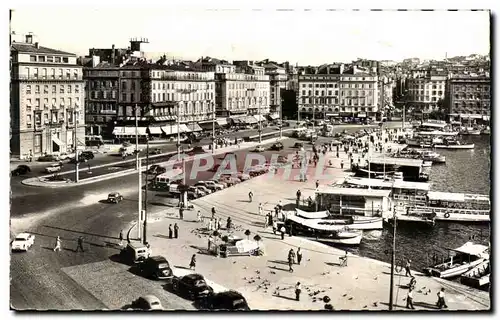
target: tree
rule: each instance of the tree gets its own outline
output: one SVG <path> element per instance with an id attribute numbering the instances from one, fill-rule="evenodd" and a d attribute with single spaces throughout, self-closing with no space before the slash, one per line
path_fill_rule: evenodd
<path id="1" fill-rule="evenodd" d="M 247 237 L 248 240 L 251 233 L 251 231 L 247 229 L 244 233 Z"/>
<path id="2" fill-rule="evenodd" d="M 260 242 L 262 240 L 261 236 L 257 234 L 256 234 L 253 239 L 255 240 L 253 241 Z"/>
<path id="3" fill-rule="evenodd" d="M 218 231 L 214 231 L 213 234 L 214 237 L 218 237 L 220 235 Z"/>
<path id="4" fill-rule="evenodd" d="M 224 242 L 227 243 L 229 240 L 228 236 L 226 235 L 225 235 L 220 239 Z"/>

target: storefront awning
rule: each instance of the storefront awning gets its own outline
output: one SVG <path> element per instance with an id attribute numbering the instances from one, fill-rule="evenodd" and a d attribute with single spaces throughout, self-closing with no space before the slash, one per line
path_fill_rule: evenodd
<path id="1" fill-rule="evenodd" d="M 202 128 L 200 129 L 207 130 L 212 129 L 214 125 L 214 121 L 215 123 L 215 128 L 219 127 L 218 126 L 218 125 L 215 121 L 211 120 L 207 121 L 203 121 L 196 123 Z"/>
<path id="2" fill-rule="evenodd" d="M 161 127 L 159 126 L 150 126 L 148 127 L 150 134 L 155 135 L 161 135 L 162 133 Z"/>
<path id="3" fill-rule="evenodd" d="M 218 125 L 223 126 L 227 125 L 227 119 L 225 118 L 217 118 L 216 121 Z"/>
<path id="4" fill-rule="evenodd" d="M 185 124 L 180 124 L 179 129 L 181 133 L 190 132 L 192 131 L 187 127 L 187 125 Z"/>
<path id="5" fill-rule="evenodd" d="M 192 122 L 188 124 L 187 123 L 187 127 L 190 131 L 194 132 L 198 132 L 203 130 L 201 126 L 199 124 L 195 122 Z"/>
<path id="6" fill-rule="evenodd" d="M 161 127 L 161 130 L 167 135 L 178 134 L 177 125 L 166 125 Z"/>
<path id="7" fill-rule="evenodd" d="M 249 124 L 253 124 L 258 123 L 258 121 L 255 117 L 251 116 L 247 116 L 242 120 L 246 123 Z"/>
<path id="8" fill-rule="evenodd" d="M 275 120 L 279 119 L 279 115 L 275 113 L 271 114 L 268 115 L 268 116 L 271 120 Z"/>
<path id="9" fill-rule="evenodd" d="M 52 141 L 54 142 L 59 146 L 64 146 L 63 140 L 62 142 L 57 136 L 53 135 L 52 136 Z"/>
<path id="10" fill-rule="evenodd" d="M 115 127 L 113 131 L 113 135 L 120 136 L 129 136 L 136 135 L 136 127 Z M 137 127 L 137 134 L 143 136 L 147 135 L 146 130 L 148 128 L 144 127 Z"/>
<path id="11" fill-rule="evenodd" d="M 258 121 L 266 121 L 266 118 L 262 115 L 254 115 L 253 117 Z"/>

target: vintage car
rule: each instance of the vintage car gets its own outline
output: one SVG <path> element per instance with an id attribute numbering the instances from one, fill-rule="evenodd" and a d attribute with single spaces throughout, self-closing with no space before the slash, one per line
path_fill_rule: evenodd
<path id="1" fill-rule="evenodd" d="M 240 311 L 249 311 L 250 309 L 246 300 L 241 293 L 233 290 L 227 290 L 229 291 L 220 292 L 209 296 L 205 299 L 202 300 L 200 304 L 203 309 L 214 310 Z"/>
<path id="2" fill-rule="evenodd" d="M 128 309 L 145 310 L 163 310 L 163 307 L 160 301 L 156 296 L 151 295 L 147 295 L 143 297 L 140 297 L 131 303 L 130 308 Z"/>
<path id="3" fill-rule="evenodd" d="M 54 155 L 45 155 L 38 158 L 38 161 L 43 162 L 51 162 L 58 161 L 60 160 L 58 156 Z"/>
<path id="4" fill-rule="evenodd" d="M 149 151 L 149 155 L 157 155 L 162 153 L 161 149 L 157 148 L 153 149 Z"/>
<path id="5" fill-rule="evenodd" d="M 159 165 L 153 164 L 155 165 L 151 165 L 149 169 L 147 170 L 147 174 L 150 175 L 158 175 L 166 172 L 167 171 L 166 168 L 163 167 Z"/>
<path id="6" fill-rule="evenodd" d="M 139 269 L 142 275 L 147 278 L 151 278 L 157 280 L 169 279 L 173 277 L 173 273 L 171 268 L 167 260 L 162 256 L 150 256 L 149 258 L 145 259 L 143 263 L 139 264 Z"/>
<path id="7" fill-rule="evenodd" d="M 213 294 L 213 290 L 206 282 L 203 276 L 200 274 L 193 273 L 195 274 L 190 274 L 180 277 L 174 277 L 172 280 L 172 288 L 174 292 L 181 296 L 187 297 L 192 300 L 195 300 L 206 297 Z"/>
<path id="8" fill-rule="evenodd" d="M 250 256 L 259 254 L 259 245 L 256 241 L 244 239 L 238 236 L 233 235 L 229 235 L 224 243 L 219 245 L 219 252 L 220 256 L 226 258 L 230 256 Z"/>
<path id="9" fill-rule="evenodd" d="M 137 241 L 132 242 L 128 242 L 126 247 L 121 250 L 119 254 L 120 258 L 126 263 L 133 264 L 137 263 L 141 263 L 151 256 L 152 252 L 149 246 Z"/>
<path id="10" fill-rule="evenodd" d="M 197 186 L 204 186 L 211 190 L 212 190 L 212 192 L 224 189 L 224 186 L 221 184 L 217 183 L 213 181 L 199 181 L 194 185 Z"/>
<path id="11" fill-rule="evenodd" d="M 13 251 L 28 251 L 29 248 L 34 244 L 35 236 L 28 233 L 21 233 L 16 236 L 11 245 L 12 252 Z"/>
<path id="12" fill-rule="evenodd" d="M 282 143 L 280 142 L 276 142 L 278 143 L 274 143 L 271 147 L 270 149 L 272 150 L 279 151 L 284 149 L 284 147 Z"/>
<path id="13" fill-rule="evenodd" d="M 254 150 L 254 152 L 264 152 L 265 150 L 266 149 L 262 146 L 261 145 L 257 146 Z"/>
<path id="14" fill-rule="evenodd" d="M 31 170 L 29 166 L 25 165 L 18 165 L 17 168 L 11 171 L 11 175 L 14 176 L 23 175 L 27 173 L 31 172 Z"/>
<path id="15" fill-rule="evenodd" d="M 52 164 L 47 167 L 46 167 L 44 171 L 47 173 L 55 173 L 61 171 L 62 167 L 63 166 L 59 163 L 54 163 L 56 164 Z"/>
<path id="16" fill-rule="evenodd" d="M 109 194 L 108 195 L 107 202 L 111 203 L 115 203 L 116 204 L 122 201 L 123 200 L 123 196 L 119 193 L 117 192 L 113 192 Z"/>

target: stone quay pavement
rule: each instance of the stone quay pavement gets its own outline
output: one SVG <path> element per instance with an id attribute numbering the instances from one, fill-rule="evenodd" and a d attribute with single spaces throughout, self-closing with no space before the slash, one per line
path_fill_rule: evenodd
<path id="1" fill-rule="evenodd" d="M 339 258 L 345 251 L 298 237 L 285 236 L 283 241 L 268 228 L 263 229 L 264 217 L 258 214 L 258 204 L 263 203 L 265 213 L 270 211 L 281 200 L 285 208 L 295 206 L 295 193 L 299 188 L 305 198 L 315 192 L 315 178 L 302 182 L 282 176 L 286 168 L 280 168 L 273 178 L 266 174 L 202 198 L 192 201 L 196 211 L 200 210 L 204 217 L 209 217 L 212 206 L 216 208 L 216 217 L 222 218 L 222 235 L 226 234 L 225 226 L 227 217 L 231 217 L 235 226 L 234 233 L 243 237 L 246 229 L 251 231 L 250 240 L 257 234 L 261 235 L 265 256 L 219 258 L 205 253 L 209 242 L 205 223 L 179 220 L 176 210 L 158 212 L 148 217 L 148 240 L 155 254 L 164 255 L 176 268 L 188 268 L 191 256 L 197 254 L 196 270 L 212 282 L 240 292 L 246 297 L 251 308 L 255 310 L 324 310 L 323 296 L 328 296 L 335 310 L 388 310 L 390 274 L 390 264 L 349 254 L 347 267 L 340 267 Z M 413 304 L 417 310 L 436 310 L 437 293 L 441 288 L 445 288 L 448 310 L 488 310 L 490 306 L 489 293 L 470 288 L 460 284 L 425 276 L 413 270 L 417 281 Z M 394 274 L 394 310 L 406 310 L 407 285 L 410 279 L 401 271 Z M 339 160 L 332 152 L 326 155 L 332 157 L 333 167 L 324 169 L 332 180 L 345 178 L 346 172 L 339 168 L 340 159 L 348 159 L 342 151 Z M 300 247 L 303 255 L 302 265 L 293 265 L 294 273 L 288 271 L 287 258 L 288 251 Z M 168 225 L 179 224 L 179 239 L 168 239 Z M 301 282 L 302 292 L 299 302 L 295 300 L 294 287 L 297 282 Z M 248 201 L 248 191 L 254 192 L 253 202 Z M 297 176 L 299 169 L 293 169 L 291 174 Z M 320 180 L 321 184 L 333 182 Z M 316 169 L 308 168 L 310 173 Z"/>

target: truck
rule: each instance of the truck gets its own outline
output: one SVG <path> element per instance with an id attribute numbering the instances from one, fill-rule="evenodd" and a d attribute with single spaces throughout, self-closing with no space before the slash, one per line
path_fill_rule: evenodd
<path id="1" fill-rule="evenodd" d="M 136 153 L 134 153 L 136 149 L 134 145 L 128 145 L 124 144 L 119 150 L 119 154 L 123 157 L 126 156 L 133 155 Z"/>

